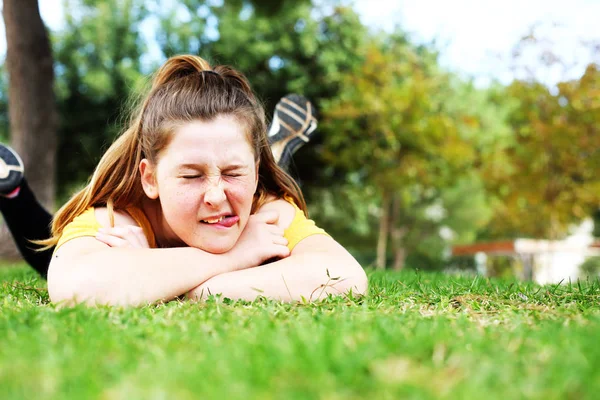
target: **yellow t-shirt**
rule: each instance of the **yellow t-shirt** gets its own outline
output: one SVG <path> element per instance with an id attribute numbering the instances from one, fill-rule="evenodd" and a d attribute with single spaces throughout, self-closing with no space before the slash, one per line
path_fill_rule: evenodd
<path id="1" fill-rule="evenodd" d="M 98 222 L 95 216 L 94 208 L 88 208 L 87 210 L 65 226 L 54 251 L 68 241 L 75 238 L 89 236 L 96 236 L 98 230 L 101 226 Z M 327 234 L 324 230 L 316 226 L 315 222 L 307 218 L 303 212 L 293 201 L 286 199 L 289 203 L 293 205 L 296 211 L 293 219 L 290 225 L 284 232 L 284 236 L 288 241 L 288 247 L 291 251 L 300 241 L 309 236 L 316 234 Z M 143 230 L 146 237 L 151 248 L 157 248 L 156 240 L 149 221 L 143 212 L 138 208 L 133 207 L 126 210 L 128 214 L 132 217 Z"/>

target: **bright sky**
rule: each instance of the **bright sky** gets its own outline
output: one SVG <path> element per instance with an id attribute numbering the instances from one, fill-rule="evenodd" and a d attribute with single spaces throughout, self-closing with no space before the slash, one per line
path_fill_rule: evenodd
<path id="1" fill-rule="evenodd" d="M 510 69 L 511 48 L 537 23 L 541 23 L 553 43 L 552 50 L 574 67 L 570 69 L 568 77 L 578 77 L 590 61 L 600 62 L 600 54 L 591 55 L 587 49 L 580 45 L 581 40 L 600 42 L 600 24 L 597 19 L 600 14 L 600 0 L 403 0 L 353 0 L 364 23 L 376 29 L 390 30 L 397 25 L 410 33 L 415 41 L 424 42 L 435 40 L 441 52 L 441 62 L 448 68 L 475 78 L 478 83 L 485 84 L 492 78 L 507 82 L 514 76 Z M 62 20 L 62 0 L 39 0 L 42 16 L 45 22 L 51 29 L 60 27 Z M 538 77 L 550 84 L 561 78 L 563 72 L 556 69 L 538 73 Z M 0 20 L 0 54 L 5 52 L 4 28 Z"/>
<path id="2" fill-rule="evenodd" d="M 580 45 L 581 40 L 600 42 L 600 24 L 597 19 L 600 14 L 600 1 L 595 0 L 395 0 L 356 0 L 357 9 L 367 25 L 391 29 L 397 24 L 404 30 L 410 32 L 416 41 L 429 42 L 435 39 L 441 51 L 441 62 L 448 67 L 474 77 L 483 84 L 493 78 L 506 82 L 514 76 L 509 68 L 512 49 L 519 39 L 527 34 L 532 26 L 540 22 L 545 28 L 543 32 L 553 43 L 552 50 L 568 63 L 574 65 L 567 77 L 579 77 L 590 60 L 600 61 L 600 54 L 591 55 L 587 49 Z M 560 71 L 556 70 L 539 72 L 538 77 L 550 85 L 562 77 Z"/>

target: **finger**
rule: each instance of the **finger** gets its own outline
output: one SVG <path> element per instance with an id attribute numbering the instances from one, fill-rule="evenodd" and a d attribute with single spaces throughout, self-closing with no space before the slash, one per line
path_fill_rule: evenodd
<path id="1" fill-rule="evenodd" d="M 284 229 L 276 225 L 269 225 L 269 232 L 273 234 L 273 235 L 282 236 L 284 235 Z"/>
<path id="2" fill-rule="evenodd" d="M 120 248 L 128 247 L 132 247 L 128 240 L 115 236 L 105 234 L 100 232 L 95 235 L 96 239 L 110 246 L 111 247 L 122 247 Z"/>
<path id="3" fill-rule="evenodd" d="M 279 216 L 279 212 L 274 210 L 266 210 L 268 211 L 263 211 L 254 215 L 260 221 L 271 224 L 275 224 L 278 222 Z"/>
<path id="4" fill-rule="evenodd" d="M 128 227 L 114 227 L 112 228 L 103 228 L 99 229 L 98 233 L 112 239 L 105 239 L 108 240 L 112 240 L 112 245 L 119 247 L 142 247 L 143 244 L 140 241 L 139 237 L 132 232 L 135 230 Z M 116 239 L 122 240 L 122 242 Z M 128 244 L 122 243 L 124 242 Z"/>
<path id="5" fill-rule="evenodd" d="M 278 245 L 277 247 L 277 251 L 276 256 L 281 258 L 285 258 L 289 256 L 290 255 L 290 251 L 288 247 L 284 245 Z"/>
<path id="6" fill-rule="evenodd" d="M 273 239 L 273 243 L 279 245 L 287 246 L 288 245 L 288 241 L 285 237 L 281 236 L 275 236 Z"/>
<path id="7" fill-rule="evenodd" d="M 122 226 L 106 228 L 100 228 L 99 233 L 120 238 L 129 242 L 132 247 L 149 247 L 142 228 L 137 226 L 130 225 L 128 226 Z"/>
<path id="8" fill-rule="evenodd" d="M 99 232 L 124 238 L 131 235 L 137 235 L 141 232 L 143 232 L 142 228 L 137 226 L 129 225 L 124 226 L 120 226 L 104 228 L 99 228 Z"/>
<path id="9" fill-rule="evenodd" d="M 97 232 L 105 235 L 118 237 L 123 238 L 124 238 L 125 234 L 125 233 L 122 227 L 111 227 L 107 228 L 99 228 Z"/>
<path id="10" fill-rule="evenodd" d="M 138 241 L 139 242 L 141 247 L 146 248 L 150 248 L 150 246 L 148 240 L 145 235 L 145 234 L 142 233 L 141 235 L 137 235 Z"/>
<path id="11" fill-rule="evenodd" d="M 150 247 L 146 236 L 142 227 L 131 225 L 127 227 L 130 229 L 131 233 L 132 236 L 135 237 L 136 242 L 139 246 L 140 247 L 148 248 Z"/>

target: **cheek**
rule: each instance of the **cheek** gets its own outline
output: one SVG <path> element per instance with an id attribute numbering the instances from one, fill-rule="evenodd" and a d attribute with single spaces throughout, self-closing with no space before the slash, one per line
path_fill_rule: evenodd
<path id="1" fill-rule="evenodd" d="M 172 182 L 165 185 L 160 197 L 163 208 L 163 212 L 167 215 L 178 215 L 185 219 L 187 215 L 194 214 L 195 216 L 201 196 L 199 189 L 189 185 L 183 185 Z"/>
<path id="2" fill-rule="evenodd" d="M 251 207 L 252 202 L 254 197 L 255 189 L 254 181 L 251 179 L 245 179 L 245 180 L 236 182 L 228 185 L 228 197 L 230 202 L 234 202 L 238 205 L 247 208 Z"/>

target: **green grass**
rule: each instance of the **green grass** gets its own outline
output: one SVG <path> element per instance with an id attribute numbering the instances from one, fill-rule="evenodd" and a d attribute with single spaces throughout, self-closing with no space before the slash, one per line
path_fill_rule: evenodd
<path id="1" fill-rule="evenodd" d="M 248 303 L 214 299 L 203 305 L 179 302 L 141 308 L 59 308 L 49 303 L 45 283 L 23 266 L 0 269 L 0 397 L 8 399 L 189 399 L 199 398 L 238 399 L 339 399 L 460 398 L 511 399 L 516 398 L 567 399 L 596 398 L 600 390 L 600 289 L 599 281 L 543 287 L 515 282 L 422 273 L 370 273 L 371 292 L 363 299 L 327 299 L 318 304 L 282 304 L 264 300 Z"/>

